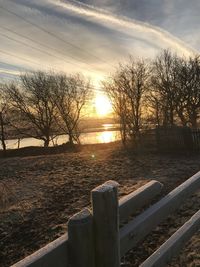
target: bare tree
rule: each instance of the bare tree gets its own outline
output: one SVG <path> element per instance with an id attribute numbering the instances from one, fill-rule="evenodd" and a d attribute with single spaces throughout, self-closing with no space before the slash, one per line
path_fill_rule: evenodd
<path id="1" fill-rule="evenodd" d="M 180 120 L 183 126 L 190 124 L 193 128 L 197 128 L 197 120 L 199 116 L 200 104 L 200 60 L 199 56 L 192 56 L 194 57 L 187 58 L 179 57 L 176 61 L 176 88 L 174 96 L 175 104 L 175 109 Z"/>
<path id="2" fill-rule="evenodd" d="M 90 83 L 85 77 L 80 74 L 70 75 L 72 76 L 68 76 L 64 75 L 58 75 L 55 77 L 54 98 L 58 112 L 60 117 L 59 124 L 61 130 L 69 136 L 69 143 L 72 144 L 75 142 L 80 143 L 79 137 L 80 133 L 79 123 L 80 121 L 81 112 L 86 103 L 87 99 L 89 95 Z"/>
<path id="3" fill-rule="evenodd" d="M 106 91 L 107 94 L 110 99 L 115 114 L 117 118 L 117 123 L 119 120 L 120 127 L 120 131 L 122 143 L 125 145 L 127 140 L 127 138 L 128 132 L 127 134 L 128 128 L 128 124 L 127 126 L 128 120 L 127 102 L 127 98 L 126 96 L 121 89 L 119 81 L 119 73 L 116 73 L 115 76 L 111 77 L 105 81 L 103 81 L 103 86 Z"/>
<path id="4" fill-rule="evenodd" d="M 134 140 L 138 138 L 140 131 L 142 127 L 142 120 L 144 116 L 145 110 L 143 106 L 144 97 L 147 90 L 149 81 L 150 73 L 149 63 L 142 60 L 135 60 L 131 57 L 129 63 L 125 65 L 120 64 L 118 69 L 114 75 L 110 79 L 103 83 L 104 87 L 108 94 L 113 104 L 114 109 L 119 118 L 121 127 L 122 139 L 123 142 L 126 142 L 127 137 L 134 139 Z"/>
<path id="5" fill-rule="evenodd" d="M 170 125 L 170 126 L 174 125 L 175 121 L 175 115 L 176 111 L 175 109 L 176 105 L 175 98 L 176 91 L 177 73 L 176 69 L 177 61 L 177 56 L 168 50 L 163 50 L 156 58 L 153 63 L 152 78 L 151 77 L 152 87 L 153 89 L 162 103 L 163 121 L 162 125 Z"/>
<path id="6" fill-rule="evenodd" d="M 190 88 L 192 84 L 193 76 L 192 70 L 189 63 L 189 60 L 185 58 L 181 57 L 178 57 L 176 63 L 176 67 L 177 77 L 175 95 L 175 108 L 177 115 L 178 116 L 180 120 L 182 125 L 185 126 L 188 124 L 189 120 L 187 112 L 188 92 L 190 95 Z"/>
<path id="7" fill-rule="evenodd" d="M 185 84 L 184 88 L 186 92 L 186 109 L 188 118 L 190 123 L 193 128 L 197 128 L 197 121 L 199 117 L 200 105 L 200 57 L 198 56 L 193 56 L 195 57 L 190 57 L 187 63 L 187 71 L 188 73 L 187 78 L 187 82 L 185 82 Z"/>
<path id="8" fill-rule="evenodd" d="M 56 110 L 56 105 L 54 100 L 52 96 L 54 85 L 54 75 L 49 73 L 41 72 L 28 73 L 30 74 L 21 75 L 20 80 L 20 84 L 14 83 L 7 85 L 7 93 L 12 107 L 20 117 L 20 125 L 16 124 L 12 126 L 19 130 L 23 135 L 36 138 L 44 141 L 44 146 L 47 147 L 50 141 L 53 137 L 55 132 Z M 22 129 L 22 123 L 25 130 Z"/>
<path id="9" fill-rule="evenodd" d="M 158 126 L 162 125 L 163 121 L 163 107 L 162 98 L 159 93 L 150 86 L 149 85 L 148 92 L 146 98 L 146 103 L 150 110 L 149 110 L 151 118 L 152 123 L 156 126 Z"/>

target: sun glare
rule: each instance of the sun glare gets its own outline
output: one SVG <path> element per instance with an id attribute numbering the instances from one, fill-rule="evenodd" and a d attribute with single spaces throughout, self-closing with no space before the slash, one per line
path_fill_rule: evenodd
<path id="1" fill-rule="evenodd" d="M 101 116 L 105 116 L 112 112 L 112 106 L 110 102 L 108 97 L 107 96 L 102 94 L 98 94 L 95 99 L 95 107 L 97 115 Z"/>
<path id="2" fill-rule="evenodd" d="M 98 137 L 99 142 L 101 143 L 105 143 L 114 142 L 116 140 L 116 136 L 114 132 L 112 131 L 108 131 L 110 132 L 104 132 L 100 133 L 100 135 Z"/>

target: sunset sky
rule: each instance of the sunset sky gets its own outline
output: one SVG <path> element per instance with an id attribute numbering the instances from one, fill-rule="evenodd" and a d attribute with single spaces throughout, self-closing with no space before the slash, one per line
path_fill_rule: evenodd
<path id="1" fill-rule="evenodd" d="M 138 57 L 153 57 L 161 48 L 168 48 L 175 49 L 178 53 L 188 55 L 194 52 L 199 52 L 200 36 L 199 26 L 200 24 L 200 1 L 196 0 L 121 0 L 85 0 L 81 1 L 53 0 L 0 0 L 0 30 L 1 34 L 0 51 L 0 78 L 8 79 L 14 77 L 24 70 L 51 70 L 68 72 L 75 72 L 80 71 L 92 78 L 94 84 L 98 89 L 99 81 L 115 69 L 116 64 L 120 61 L 125 61 L 129 54 Z"/>

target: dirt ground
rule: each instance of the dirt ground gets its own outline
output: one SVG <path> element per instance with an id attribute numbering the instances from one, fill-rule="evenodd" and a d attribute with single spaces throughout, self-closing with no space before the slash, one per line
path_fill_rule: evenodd
<path id="1" fill-rule="evenodd" d="M 119 144 L 85 145 L 80 151 L 50 155 L 23 157 L 19 157 L 0 159 L 0 202 L 1 206 L 0 215 L 0 267 L 7 267 L 25 257 L 66 232 L 69 217 L 83 208 L 90 205 L 90 191 L 95 187 L 110 179 L 118 181 L 120 185 L 120 197 L 131 192 L 152 179 L 156 179 L 164 184 L 163 196 L 195 173 L 200 170 L 200 155 L 163 155 L 155 153 L 132 153 L 122 150 Z M 144 260 L 200 208 L 200 193 L 198 193 L 186 200 L 179 210 L 169 217 L 161 224 L 135 249 L 127 254 L 122 260 L 122 266 L 127 267 L 137 266 Z M 174 267 L 181 266 L 200 266 L 200 231 L 187 244 L 182 252 L 170 265 Z"/>

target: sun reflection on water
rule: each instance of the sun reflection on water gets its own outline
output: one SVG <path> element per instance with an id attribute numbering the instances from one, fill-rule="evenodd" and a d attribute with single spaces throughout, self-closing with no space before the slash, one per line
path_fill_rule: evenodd
<path id="1" fill-rule="evenodd" d="M 100 143 L 107 143 L 116 141 L 116 135 L 114 131 L 110 131 L 106 132 L 107 131 L 99 133 L 99 136 L 97 138 L 99 142 Z"/>

